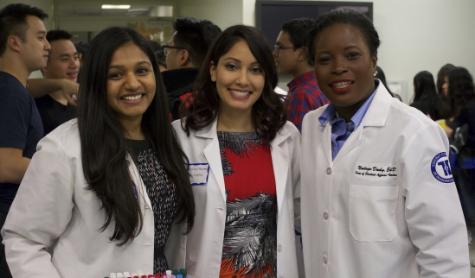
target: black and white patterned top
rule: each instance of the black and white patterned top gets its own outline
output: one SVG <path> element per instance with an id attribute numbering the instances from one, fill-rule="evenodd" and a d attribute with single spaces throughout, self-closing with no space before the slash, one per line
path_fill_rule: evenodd
<path id="1" fill-rule="evenodd" d="M 175 185 L 170 181 L 164 169 L 159 162 L 156 154 L 146 140 L 127 140 L 127 144 L 130 153 L 137 167 L 141 177 L 145 185 L 148 196 L 151 202 L 154 215 L 154 273 L 160 273 L 165 272 L 168 268 L 168 264 L 164 252 L 164 248 L 168 239 L 172 223 L 175 219 L 177 206 L 177 197 Z"/>

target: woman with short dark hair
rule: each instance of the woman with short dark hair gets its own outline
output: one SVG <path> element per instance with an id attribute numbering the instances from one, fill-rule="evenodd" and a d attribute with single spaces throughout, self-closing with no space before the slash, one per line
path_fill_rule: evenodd
<path id="1" fill-rule="evenodd" d="M 331 12 L 319 18 L 313 34 L 311 50 L 315 59 L 315 71 L 320 88 L 330 101 L 329 105 L 308 113 L 303 120 L 301 173 L 302 179 L 301 204 L 301 218 L 305 273 L 307 277 L 351 278 L 356 277 L 375 278 L 470 277 L 467 235 L 461 208 L 448 159 L 448 141 L 442 130 L 428 117 L 392 97 L 384 86 L 373 76 L 377 63 L 377 49 L 380 43 L 378 35 L 371 21 L 363 15 L 353 11 L 344 10 Z"/>

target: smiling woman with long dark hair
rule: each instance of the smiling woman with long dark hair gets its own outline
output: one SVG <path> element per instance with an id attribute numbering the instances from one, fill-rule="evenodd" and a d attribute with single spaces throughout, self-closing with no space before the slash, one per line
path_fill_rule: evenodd
<path id="1" fill-rule="evenodd" d="M 293 124 L 285 121 L 285 113 L 279 97 L 273 90 L 277 82 L 277 73 L 270 48 L 259 31 L 251 27 L 238 25 L 227 28 L 218 38 L 210 49 L 201 69 L 193 96 L 193 102 L 185 117 L 173 123 L 180 142 L 189 160 L 189 169 L 196 206 L 196 224 L 188 235 L 186 247 L 186 265 L 188 272 L 195 277 L 298 277 L 294 217 L 294 205 L 298 207 L 299 177 L 299 132 Z"/>
<path id="2" fill-rule="evenodd" d="M 194 206 L 191 188 L 184 165 L 184 155 L 177 142 L 168 119 L 168 108 L 164 89 L 155 58 L 145 39 L 132 29 L 113 27 L 103 31 L 94 38 L 83 69 L 80 91 L 78 119 L 67 122 L 55 130 L 42 140 L 23 180 L 4 227 L 3 232 L 7 259 L 14 277 L 38 276 L 45 277 L 103 277 L 112 272 L 149 273 L 163 272 L 170 267 L 182 267 L 171 262 L 180 256 L 178 248 L 165 255 L 165 248 L 172 239 L 177 243 L 183 238 L 183 234 L 193 226 Z M 185 222 L 177 232 L 171 233 L 172 223 Z"/>

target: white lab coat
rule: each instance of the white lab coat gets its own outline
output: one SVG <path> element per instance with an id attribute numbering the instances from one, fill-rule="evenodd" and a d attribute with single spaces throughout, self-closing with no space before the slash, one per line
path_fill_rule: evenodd
<path id="1" fill-rule="evenodd" d="M 302 139 L 302 174 L 301 209 L 305 272 L 308 277 L 331 278 L 383 278 L 447 277 L 468 278 L 470 273 L 466 227 L 454 182 L 440 182 L 434 177 L 431 167 L 432 160 L 439 153 L 448 151 L 448 141 L 441 129 L 425 115 L 391 97 L 381 84 L 361 124 L 350 136 L 334 160 L 331 154 L 331 124 L 321 125 L 318 119 L 327 105 L 306 115 L 303 122 Z M 373 175 L 380 170 L 381 176 Z"/>
<path id="2" fill-rule="evenodd" d="M 136 185 L 143 217 L 143 226 L 141 231 L 133 241 L 119 247 L 116 241 L 112 242 L 108 239 L 112 235 L 114 224 L 113 220 L 104 232 L 99 231 L 107 218 L 95 193 L 89 189 L 83 173 L 80 151 L 79 134 L 75 119 L 62 125 L 41 140 L 26 172 L 2 230 L 3 242 L 5 246 L 6 258 L 12 274 L 14 278 L 51 277 L 106 277 L 112 272 L 123 272 L 153 274 L 154 218 L 149 198 L 136 166 L 129 157 L 129 170 L 134 183 Z M 183 257 L 182 264 L 174 265 L 182 268 L 184 260 L 184 238 L 180 232 L 173 232 L 169 239 L 177 242 L 171 242 L 175 258 Z"/>
<path id="3" fill-rule="evenodd" d="M 186 251 L 186 266 L 188 273 L 194 277 L 205 278 L 219 277 L 221 264 L 226 215 L 226 198 L 223 171 L 215 121 L 207 127 L 197 131 L 191 131 L 189 138 L 181 127 L 181 122 L 178 120 L 172 123 L 182 147 L 189 160 L 189 163 L 209 163 L 208 183 L 204 186 L 193 186 L 196 211 L 195 224 L 187 238 Z M 299 203 L 299 154 L 300 134 L 293 124 L 287 122 L 281 129 L 271 143 L 271 153 L 276 185 L 278 213 L 277 220 L 277 277 L 283 277 L 294 278 L 298 276 L 294 219 L 294 205 Z"/>

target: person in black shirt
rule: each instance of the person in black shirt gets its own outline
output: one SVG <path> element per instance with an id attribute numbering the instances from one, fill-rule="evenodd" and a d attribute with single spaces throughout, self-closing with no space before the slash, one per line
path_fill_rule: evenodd
<path id="1" fill-rule="evenodd" d="M 215 39 L 221 32 L 220 28 L 208 20 L 200 20 L 193 18 L 186 17 L 177 19 L 174 23 L 174 33 L 171 39 L 167 44 L 163 45 L 167 70 L 163 72 L 163 78 L 167 93 L 173 120 L 180 118 L 180 110 L 183 104 L 187 106 L 189 101 L 195 80 L 202 62 L 208 50 Z"/>
<path id="2" fill-rule="evenodd" d="M 61 30 L 52 30 L 47 33 L 47 39 L 51 46 L 50 54 L 48 58 L 48 64 L 41 70 L 45 78 L 56 79 L 64 78 L 73 81 L 77 80 L 79 69 L 79 55 L 73 42 L 71 33 Z M 54 91 L 42 97 L 35 99 L 39 111 L 43 122 L 45 134 L 47 134 L 61 124 L 71 119 L 76 117 L 76 107 L 68 104 L 68 101 L 62 91 Z"/>
<path id="3" fill-rule="evenodd" d="M 48 16 L 41 9 L 23 4 L 11 4 L 0 10 L 0 95 L 1 99 L 0 104 L 0 226 L 3 226 L 6 217 L 31 158 L 36 148 L 36 144 L 43 135 L 43 128 L 38 111 L 32 97 L 25 88 L 28 76 L 32 71 L 40 69 L 46 65 L 48 53 L 50 46 L 46 38 L 46 30 L 43 20 Z M 5 278 L 11 277 L 5 258 L 4 246 L 0 243 L 0 277 Z"/>

